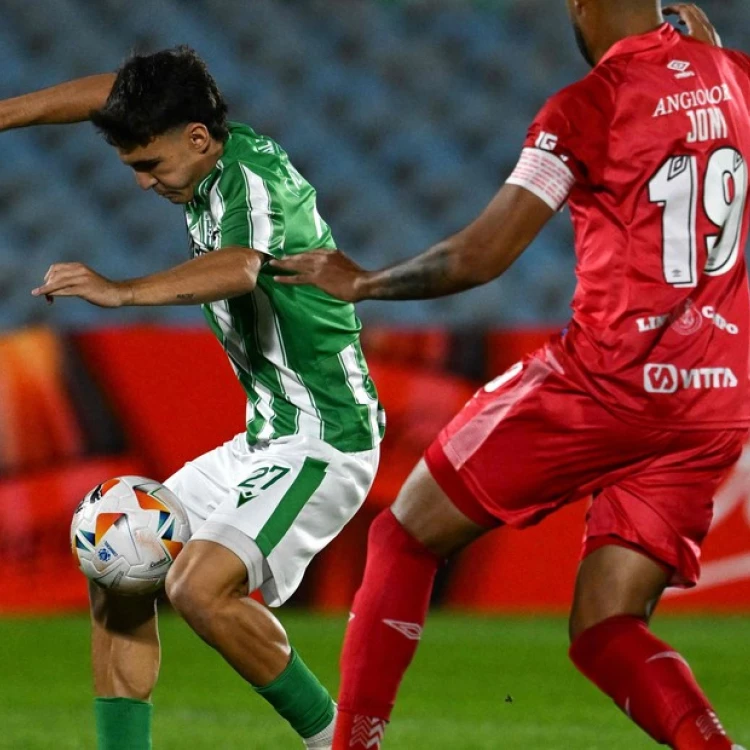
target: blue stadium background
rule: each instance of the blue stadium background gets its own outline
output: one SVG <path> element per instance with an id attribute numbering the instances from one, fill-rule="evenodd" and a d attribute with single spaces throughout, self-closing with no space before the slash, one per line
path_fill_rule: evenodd
<path id="1" fill-rule="evenodd" d="M 477 214 L 512 169 L 529 122 L 548 95 L 587 72 L 574 44 L 563 0 L 512 0 L 472 3 L 431 0 L 396 3 L 355 0 L 212 0 L 129 2 L 122 0 L 4 0 L 0 33 L 0 98 L 8 97 L 77 76 L 114 69 L 132 49 L 151 51 L 181 43 L 190 44 L 204 57 L 230 103 L 232 116 L 277 139 L 319 192 L 321 212 L 333 227 L 338 243 L 365 265 L 378 266 L 406 257 L 455 230 Z M 82 260 L 112 278 L 142 275 L 184 260 L 186 248 L 181 212 L 152 194 L 143 194 L 112 152 L 88 125 L 15 131 L 0 136 L 0 330 L 42 322 L 65 328 L 134 321 L 198 321 L 195 308 L 133 309 L 111 313 L 71 300 L 51 308 L 28 294 L 52 262 Z M 567 216 L 561 214 L 502 280 L 458 298 L 403 305 L 367 303 L 360 309 L 366 321 L 459 327 L 564 322 L 573 285 L 573 256 Z M 750 7 L 740 0 L 717 0 L 706 6 L 729 44 L 742 45 L 740 30 L 750 22 Z"/>

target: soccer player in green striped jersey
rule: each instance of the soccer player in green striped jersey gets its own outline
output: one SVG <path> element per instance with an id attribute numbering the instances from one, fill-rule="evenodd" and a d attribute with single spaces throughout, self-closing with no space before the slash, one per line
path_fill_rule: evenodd
<path id="1" fill-rule="evenodd" d="M 185 207 L 191 259 L 173 268 L 141 278 L 112 282 L 81 263 L 53 264 L 34 294 L 50 300 L 71 295 L 99 306 L 201 304 L 209 325 L 223 347 L 247 396 L 246 432 L 186 465 L 165 483 L 180 497 L 189 515 L 192 538 L 169 572 L 166 589 L 173 605 L 195 631 L 288 720 L 308 748 L 331 748 L 335 703 L 289 644 L 282 626 L 268 609 L 246 596 L 259 589 L 267 605 L 279 606 L 295 591 L 311 558 L 332 540 L 364 502 L 377 468 L 384 419 L 359 343 L 360 324 L 351 306 L 315 289 L 279 285 L 268 263 L 316 247 L 335 248 L 330 229 L 317 211 L 315 191 L 291 164 L 285 152 L 272 140 L 239 123 L 227 122 L 225 102 L 202 61 L 188 48 L 181 47 L 148 56 L 134 56 L 114 75 L 93 76 L 0 103 L 0 129 L 33 124 L 92 120 L 135 176 L 138 185 Z M 124 599 L 92 586 L 93 660 L 98 750 L 144 750 L 151 747 L 151 693 L 158 674 L 159 648 L 154 600 Z"/>

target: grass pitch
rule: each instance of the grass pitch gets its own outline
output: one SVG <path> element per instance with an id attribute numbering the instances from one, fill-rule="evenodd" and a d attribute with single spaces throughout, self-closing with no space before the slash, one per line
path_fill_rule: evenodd
<path id="1" fill-rule="evenodd" d="M 565 621 L 555 618 L 475 618 L 442 614 L 431 617 L 418 656 L 405 682 L 385 743 L 386 750 L 483 750 L 488 749 L 599 750 L 637 750 L 656 747 L 572 668 L 567 659 Z M 80 616 L 56 619 L 0 619 L 0 748 L 11 750 L 91 750 L 95 747 L 90 692 L 87 618 Z M 162 750 L 298 750 L 302 746 L 288 726 L 176 617 L 168 614 L 161 617 L 163 653 L 162 675 L 154 697 L 154 749 Z M 747 619 L 663 619 L 656 624 L 656 632 L 685 653 L 735 740 L 750 746 L 750 623 Z M 281 616 L 297 649 L 329 688 L 336 690 L 338 653 L 345 623 L 344 618 L 327 618 L 282 611 Z"/>

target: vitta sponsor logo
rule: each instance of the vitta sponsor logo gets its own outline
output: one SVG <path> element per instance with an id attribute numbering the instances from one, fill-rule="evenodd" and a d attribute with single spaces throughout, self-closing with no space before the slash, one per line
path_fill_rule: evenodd
<path id="1" fill-rule="evenodd" d="M 644 385 L 646 392 L 653 393 L 664 393 L 668 394 L 676 392 L 678 388 L 678 373 L 677 368 L 673 365 L 648 364 L 644 369 Z"/>
<path id="2" fill-rule="evenodd" d="M 680 390 L 702 390 L 736 388 L 739 383 L 731 368 L 721 367 L 707 367 L 687 369 L 678 368 L 671 364 L 647 364 L 644 369 L 644 387 L 647 393 L 664 394 L 672 394 Z"/>

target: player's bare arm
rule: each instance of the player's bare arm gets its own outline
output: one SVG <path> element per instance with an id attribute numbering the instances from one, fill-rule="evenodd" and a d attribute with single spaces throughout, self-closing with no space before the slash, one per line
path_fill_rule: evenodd
<path id="1" fill-rule="evenodd" d="M 678 3 L 667 6 L 663 9 L 664 15 L 675 15 L 679 17 L 681 25 L 685 26 L 689 35 L 712 46 L 723 47 L 720 36 L 703 10 L 695 4 L 689 3 Z"/>
<path id="2" fill-rule="evenodd" d="M 32 291 L 33 296 L 46 296 L 51 301 L 56 297 L 78 297 L 98 306 L 105 307 L 202 304 L 235 297 L 251 292 L 254 288 L 262 262 L 262 254 L 251 249 L 236 247 L 229 247 L 197 257 L 173 268 L 141 278 L 122 281 L 110 280 L 81 263 L 59 263 L 51 266 L 44 278 L 44 284 Z"/>
<path id="3" fill-rule="evenodd" d="M 369 299 L 398 300 L 434 298 L 454 294 L 486 283 L 502 274 L 528 246 L 555 212 L 548 204 L 524 188 L 507 183 L 498 193 L 480 216 L 462 231 L 438 243 L 425 252 L 402 263 L 377 271 L 365 271 L 339 251 L 317 250 L 272 263 L 275 268 L 295 274 L 275 277 L 281 284 L 311 284 L 340 299 L 353 302 Z"/>
<path id="4" fill-rule="evenodd" d="M 115 73 L 106 73 L 86 77 L 59 84 L 39 91 L 0 101 L 0 130 L 6 130 L 34 125 L 76 123 L 88 120 L 90 112 L 104 106 L 115 79 Z"/>

